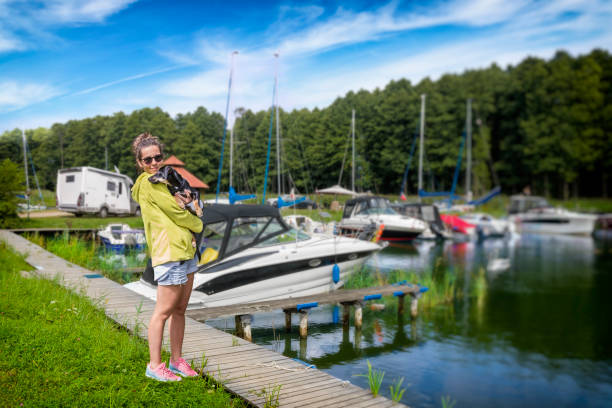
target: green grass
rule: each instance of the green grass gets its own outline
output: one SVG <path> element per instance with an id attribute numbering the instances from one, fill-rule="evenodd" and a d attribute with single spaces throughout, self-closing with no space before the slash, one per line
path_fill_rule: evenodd
<path id="1" fill-rule="evenodd" d="M 19 225 L 15 228 L 73 228 L 96 229 L 104 228 L 107 225 L 113 223 L 122 223 L 130 225 L 133 228 L 145 228 L 141 217 L 115 217 L 101 218 L 93 216 L 83 216 L 81 217 L 60 217 L 38 218 L 23 218 L 19 219 Z"/>
<path id="2" fill-rule="evenodd" d="M 118 259 L 114 258 L 112 252 L 107 251 L 95 241 L 87 241 L 80 239 L 74 235 L 64 234 L 60 236 L 49 238 L 36 234 L 26 234 L 25 237 L 32 242 L 42 247 L 60 257 L 68 261 L 88 269 L 99 272 L 108 278 L 122 284 L 139 279 L 139 276 L 133 273 L 128 273 L 123 271 L 124 268 L 145 267 L 145 260 L 137 260 L 137 253 L 126 253 L 125 257 L 126 265 L 122 265 Z"/>
<path id="3" fill-rule="evenodd" d="M 86 298 L 68 290 L 49 280 L 35 278 L 26 280 L 18 272 L 22 270 L 31 270 L 22 257 L 0 242 L 0 261 L 2 268 L 0 276 L 0 398 L 3 406 L 17 407 L 21 406 L 34 407 L 167 406 L 246 407 L 242 400 L 236 399 L 204 378 L 187 379 L 178 383 L 160 383 L 144 377 L 148 356 L 148 347 L 145 341 L 132 335 L 111 321 Z M 164 353 L 166 361 L 169 356 Z"/>

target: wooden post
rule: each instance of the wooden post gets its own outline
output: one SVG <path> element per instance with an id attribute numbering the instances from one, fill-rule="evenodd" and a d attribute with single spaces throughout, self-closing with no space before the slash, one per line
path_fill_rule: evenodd
<path id="1" fill-rule="evenodd" d="M 343 322 L 343 326 L 349 326 L 350 316 L 350 303 L 342 303 L 343 309 L 343 316 L 342 318 Z"/>
<path id="2" fill-rule="evenodd" d="M 285 309 L 284 311 L 285 315 L 285 329 L 286 333 L 290 333 L 291 331 L 292 319 L 291 321 L 292 315 L 292 314 L 290 310 L 289 309 Z"/>
<path id="3" fill-rule="evenodd" d="M 235 315 L 236 328 L 238 336 L 243 338 L 248 341 L 252 342 L 251 326 L 252 316 L 250 315 Z"/>
<path id="4" fill-rule="evenodd" d="M 306 310 L 300 310 L 299 314 L 300 316 L 299 331 L 301 339 L 302 338 L 306 338 L 308 329 L 307 330 L 308 322 L 308 311 Z"/>
<path id="5" fill-rule="evenodd" d="M 398 301 L 398 315 L 402 315 L 404 311 L 404 299 L 405 295 L 399 295 L 398 297 L 397 295 Z"/>
<path id="6" fill-rule="evenodd" d="M 304 360 L 306 360 L 307 356 L 307 337 L 301 337 L 299 341 L 300 341 L 299 348 L 299 359 Z"/>
<path id="7" fill-rule="evenodd" d="M 242 327 L 240 315 L 235 315 L 235 322 L 236 336 L 241 337 L 239 338 L 244 338 L 243 329 Z"/>
<path id="8" fill-rule="evenodd" d="M 355 302 L 354 306 L 355 308 L 355 328 L 359 329 L 362 327 L 363 307 L 363 303 L 361 302 Z"/>
<path id="9" fill-rule="evenodd" d="M 359 350 L 361 348 L 362 332 L 361 327 L 357 327 L 356 325 L 354 333 L 354 346 L 356 350 Z"/>
<path id="10" fill-rule="evenodd" d="M 418 314 L 418 299 L 419 299 L 421 295 L 420 291 L 419 293 L 411 293 L 411 301 L 410 310 L 411 316 L 412 318 L 416 318 Z"/>

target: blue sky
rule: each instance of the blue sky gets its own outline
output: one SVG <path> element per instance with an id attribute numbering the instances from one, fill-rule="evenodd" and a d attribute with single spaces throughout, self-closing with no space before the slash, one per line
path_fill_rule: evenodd
<path id="1" fill-rule="evenodd" d="M 236 50 L 231 108 L 242 106 L 256 111 L 270 107 L 275 70 L 279 78 L 279 103 L 284 109 L 324 107 L 349 91 L 382 87 L 392 79 L 406 78 L 415 83 L 428 76 L 434 80 L 444 73 L 487 67 L 494 62 L 503 67 L 517 63 L 529 55 L 550 58 L 557 49 L 565 49 L 573 55 L 584 54 L 596 47 L 610 50 L 612 46 L 612 1 L 606 0 L 491 0 L 308 2 L 260 1 L 56 0 L 39 1 L 0 0 L 0 133 L 13 128 L 50 127 L 53 123 L 158 106 L 172 115 L 189 112 L 200 106 L 224 114 L 231 55 Z"/>

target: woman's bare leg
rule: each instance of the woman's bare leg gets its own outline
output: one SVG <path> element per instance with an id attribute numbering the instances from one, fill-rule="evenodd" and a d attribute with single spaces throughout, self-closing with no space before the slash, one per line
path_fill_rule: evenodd
<path id="1" fill-rule="evenodd" d="M 161 349 L 163 337 L 163 333 L 166 320 L 172 315 L 181 297 L 183 286 L 179 285 L 159 285 L 157 289 L 157 299 L 154 311 L 149 324 L 148 333 L 148 337 L 150 357 L 150 366 L 154 369 L 158 367 L 161 363 Z"/>
<path id="2" fill-rule="evenodd" d="M 170 319 L 169 324 L 171 351 L 171 361 L 176 362 L 182 355 L 182 349 L 185 327 L 185 313 L 189 300 L 192 291 L 195 272 L 187 275 L 188 280 L 186 284 L 181 286 L 181 292 L 180 297 Z"/>

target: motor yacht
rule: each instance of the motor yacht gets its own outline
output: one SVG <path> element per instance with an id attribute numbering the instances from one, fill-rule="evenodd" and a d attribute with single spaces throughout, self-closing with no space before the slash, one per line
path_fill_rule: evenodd
<path id="1" fill-rule="evenodd" d="M 355 198 L 347 201 L 344 208 L 342 219 L 337 226 L 338 233 L 342 235 L 355 234 L 356 231 L 362 231 L 372 225 L 379 226 L 384 225 L 380 239 L 393 242 L 411 241 L 425 231 L 428 227 L 427 223 L 414 217 L 406 216 L 400 214 L 393 210 L 389 202 L 386 198 L 373 196 L 364 196 Z"/>
<path id="2" fill-rule="evenodd" d="M 515 224 L 518 231 L 524 233 L 559 234 L 586 235 L 592 234 L 597 217 L 595 215 L 573 212 L 565 209 L 552 207 L 544 197 L 516 195 L 511 197 L 511 201 L 509 211 L 509 217 Z"/>
<path id="3" fill-rule="evenodd" d="M 374 242 L 338 236 L 306 233 L 288 226 L 282 218 L 277 208 L 264 205 L 234 205 L 212 204 L 204 207 L 204 213 L 201 218 L 204 225 L 202 233 L 197 235 L 197 243 L 201 256 L 198 269 L 195 273 L 193 290 L 189 304 L 189 308 L 220 306 L 319 294 L 340 288 L 348 275 L 357 267 L 361 266 L 370 255 L 382 249 L 383 245 Z M 156 283 L 153 278 L 153 271 L 150 261 L 140 281 L 129 283 L 126 287 L 151 299 L 156 299 Z"/>

